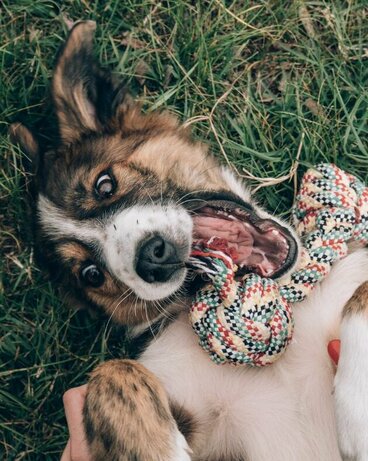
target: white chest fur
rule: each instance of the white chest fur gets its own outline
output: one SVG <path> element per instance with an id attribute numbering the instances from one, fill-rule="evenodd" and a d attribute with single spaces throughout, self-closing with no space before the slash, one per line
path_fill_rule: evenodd
<path id="1" fill-rule="evenodd" d="M 184 313 L 157 338 L 141 356 L 140 361 L 160 378 L 172 399 L 190 411 L 198 422 L 198 433 L 194 442 L 195 460 L 225 460 L 237 457 L 249 461 L 308 460 L 340 461 L 336 435 L 332 394 L 334 371 L 329 359 L 326 347 L 329 340 L 337 336 L 342 308 L 358 286 L 368 278 L 368 259 L 365 250 L 359 250 L 336 264 L 327 280 L 317 288 L 305 302 L 294 306 L 295 324 L 294 340 L 285 354 L 276 364 L 260 369 L 215 365 L 198 345 L 197 338 Z"/>

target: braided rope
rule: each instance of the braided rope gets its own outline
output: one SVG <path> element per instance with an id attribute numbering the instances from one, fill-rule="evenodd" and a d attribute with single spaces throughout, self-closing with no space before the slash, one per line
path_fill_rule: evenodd
<path id="1" fill-rule="evenodd" d="M 190 317 L 194 330 L 198 334 L 201 345 L 215 363 L 229 363 L 259 366 L 271 364 L 281 356 L 292 339 L 293 329 L 293 319 L 291 304 L 302 301 L 312 290 L 330 271 L 333 263 L 347 255 L 349 241 L 355 239 L 360 245 L 368 245 L 368 188 L 355 177 L 330 164 L 320 164 L 316 168 L 308 170 L 303 178 L 293 211 L 296 230 L 302 241 L 303 245 L 298 269 L 289 276 L 277 282 L 269 278 L 264 278 L 256 274 L 246 274 L 238 282 L 235 278 L 237 267 L 233 261 L 231 252 L 222 240 L 214 238 L 202 245 L 193 245 L 192 262 L 197 271 L 206 274 L 211 281 L 197 292 L 190 311 Z"/>

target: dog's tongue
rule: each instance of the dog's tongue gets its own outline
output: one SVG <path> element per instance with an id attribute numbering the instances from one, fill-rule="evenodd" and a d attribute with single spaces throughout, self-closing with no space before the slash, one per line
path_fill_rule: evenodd
<path id="1" fill-rule="evenodd" d="M 234 261 L 239 267 L 246 267 L 251 268 L 261 275 L 266 276 L 272 275 L 278 268 L 280 249 L 274 239 L 270 238 L 269 232 L 262 233 L 248 223 L 237 220 L 225 219 L 220 217 L 204 216 L 200 215 L 193 217 L 194 227 L 194 240 L 208 241 L 210 238 L 216 237 L 227 242 L 229 248 L 233 250 L 235 256 Z"/>

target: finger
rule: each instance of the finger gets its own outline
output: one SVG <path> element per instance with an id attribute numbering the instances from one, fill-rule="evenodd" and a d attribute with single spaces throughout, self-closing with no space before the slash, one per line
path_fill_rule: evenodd
<path id="1" fill-rule="evenodd" d="M 62 455 L 60 461 L 71 461 L 71 455 L 70 444 L 70 440 L 68 440 L 67 445 L 66 445 Z"/>
<path id="2" fill-rule="evenodd" d="M 91 459 L 86 441 L 83 422 L 83 409 L 87 388 L 87 384 L 79 387 L 70 389 L 64 394 L 63 399 L 70 436 L 70 446 L 71 460 L 88 461 Z"/>
<path id="3" fill-rule="evenodd" d="M 335 365 L 338 365 L 339 358 L 340 352 L 340 340 L 335 339 L 335 340 L 330 341 L 328 345 L 328 352 Z"/>

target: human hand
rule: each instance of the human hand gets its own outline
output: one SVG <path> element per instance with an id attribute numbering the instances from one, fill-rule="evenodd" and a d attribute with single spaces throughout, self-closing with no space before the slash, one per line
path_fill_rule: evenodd
<path id="1" fill-rule="evenodd" d="M 87 385 L 82 386 L 70 389 L 64 394 L 63 399 L 64 406 L 69 432 L 69 439 L 63 453 L 60 461 L 91 461 L 91 457 L 88 448 L 83 426 L 83 408 L 87 389 Z"/>
<path id="2" fill-rule="evenodd" d="M 337 367 L 337 365 L 339 360 L 340 350 L 340 340 L 335 339 L 335 340 L 330 341 L 328 344 L 328 352 L 330 357 Z"/>

